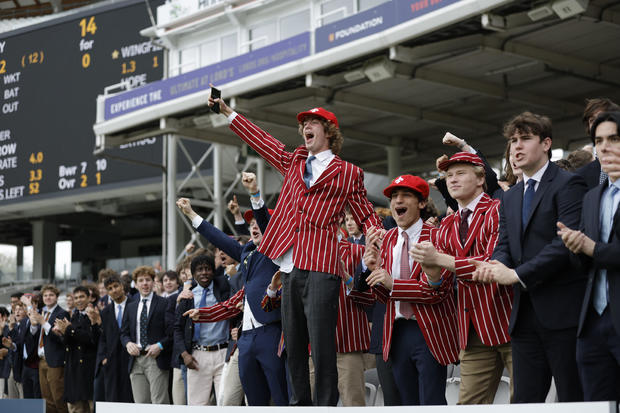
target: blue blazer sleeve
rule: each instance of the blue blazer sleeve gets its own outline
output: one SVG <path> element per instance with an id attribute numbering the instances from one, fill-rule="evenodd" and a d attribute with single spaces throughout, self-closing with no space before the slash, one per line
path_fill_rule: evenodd
<path id="1" fill-rule="evenodd" d="M 269 223 L 269 221 L 271 217 L 265 204 L 264 205 L 264 202 L 262 207 L 258 209 L 253 209 L 254 216 L 261 231 L 264 234 L 266 230 Z"/>
<path id="2" fill-rule="evenodd" d="M 480 151 L 476 150 L 476 154 L 480 157 L 484 164 L 485 175 L 485 179 L 487 186 L 487 190 L 485 191 L 489 196 L 493 197 L 497 191 L 501 189 L 498 183 L 497 175 L 488 162 L 485 157 Z"/>
<path id="3" fill-rule="evenodd" d="M 248 225 L 244 222 L 243 224 L 239 224 L 235 223 L 234 225 L 235 227 L 235 231 L 240 235 L 250 235 L 248 228 Z"/>
<path id="4" fill-rule="evenodd" d="M 507 226 L 505 214 L 504 203 L 502 199 L 499 210 L 500 219 L 499 228 L 499 234 L 498 241 L 493 251 L 492 258 L 494 260 L 500 261 L 505 265 L 510 268 L 514 268 L 514 263 L 510 251 L 510 247 Z"/>
<path id="5" fill-rule="evenodd" d="M 205 220 L 203 220 L 197 230 L 201 235 L 218 248 L 224 251 L 228 255 L 238 262 L 241 260 L 242 246 L 235 240 L 231 238 L 226 234 Z"/>

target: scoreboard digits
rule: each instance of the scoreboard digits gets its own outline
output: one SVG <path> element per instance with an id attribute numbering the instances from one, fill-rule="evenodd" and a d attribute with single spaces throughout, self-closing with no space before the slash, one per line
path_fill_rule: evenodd
<path id="1" fill-rule="evenodd" d="M 143 1 L 130 0 L 124 3 L 89 10 L 18 31 L 0 34 L 0 205 L 5 202 L 25 202 L 30 197 L 39 197 L 139 179 L 159 176 L 159 171 L 152 168 L 95 158 L 92 154 L 95 140 L 92 129 L 96 112 L 96 97 L 107 86 L 123 82 L 136 87 L 162 78 L 161 48 L 150 43 L 139 35 L 139 29 L 150 25 Z M 145 143 L 122 150 L 121 156 L 138 158 L 156 163 L 161 162 L 161 143 L 154 138 Z M 67 49 L 66 44 L 78 46 Z"/>

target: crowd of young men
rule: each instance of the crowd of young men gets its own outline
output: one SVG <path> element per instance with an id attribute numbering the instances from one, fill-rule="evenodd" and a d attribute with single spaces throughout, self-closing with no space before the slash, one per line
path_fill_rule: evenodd
<path id="1" fill-rule="evenodd" d="M 338 157 L 343 140 L 335 114 L 318 107 L 296 115 L 304 145 L 288 153 L 283 144 L 217 99 L 208 104 L 218 103 L 232 130 L 285 177 L 275 210 L 267 210 L 253 174 L 243 175 L 253 208 L 244 215 L 251 240 L 239 243 L 200 217 L 185 197 L 176 203 L 195 228 L 227 258 L 200 253 L 189 262 L 191 277 L 166 299 L 154 293 L 155 271 L 146 265 L 132 271 L 136 291 L 130 299 L 116 274 L 104 280 L 111 302 L 100 312 L 89 303 L 89 289 L 79 286 L 73 293 L 76 308 L 70 315 L 57 306 L 58 291 L 51 285 L 42 289 L 43 311 L 33 308 L 7 331 L 3 346 L 21 357 L 23 387 L 26 394 L 27 370 L 36 359 L 40 389 L 50 411 L 89 411 L 96 396 L 94 382 L 81 378 L 103 376 L 104 400 L 149 403 L 169 403 L 170 368 L 176 362 L 183 373 L 188 405 L 209 404 L 213 385 L 218 400 L 226 399 L 225 374 L 237 374 L 249 405 L 336 405 L 339 398 L 345 406 L 364 405 L 364 367 L 371 340 L 366 309 L 373 308 L 372 320 L 379 320 L 377 365 L 387 404 L 445 405 L 446 365 L 461 362 L 459 404 L 492 403 L 505 368 L 511 378 L 511 402 L 544 402 L 553 376 L 559 401 L 618 400 L 620 384 L 620 307 L 615 303 L 620 249 L 620 225 L 617 208 L 620 197 L 620 113 L 615 103 L 602 99 L 590 101 L 584 119 L 599 159 L 573 174 L 551 162 L 552 130 L 548 117 L 524 111 L 505 124 L 504 135 L 508 141 L 507 160 L 522 177 L 505 192 L 487 188 L 490 167 L 472 148 L 441 159 L 437 165 L 455 209 L 437 225 L 428 224 L 429 183 L 414 175 L 396 176 L 383 193 L 389 201 L 392 223 L 380 220 L 367 198 L 362 170 Z M 237 350 L 238 370 L 231 368 L 231 352 Z M 340 232 L 344 221 L 350 239 Z M 223 271 L 223 260 L 232 259 Z"/>

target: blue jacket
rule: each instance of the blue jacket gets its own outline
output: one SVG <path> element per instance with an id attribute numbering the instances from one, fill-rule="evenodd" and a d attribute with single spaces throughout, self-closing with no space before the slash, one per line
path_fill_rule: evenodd
<path id="1" fill-rule="evenodd" d="M 280 321 L 281 317 L 280 309 L 269 312 L 264 312 L 261 307 L 261 302 L 267 287 L 273 275 L 279 268 L 273 261 L 258 251 L 255 244 L 251 241 L 243 246 L 208 222 L 204 220 L 196 230 L 218 248 L 240 263 L 240 270 L 248 303 L 256 320 L 263 324 L 268 324 Z M 263 233 L 266 229 L 269 218 L 267 208 L 263 207 L 253 212 Z"/>

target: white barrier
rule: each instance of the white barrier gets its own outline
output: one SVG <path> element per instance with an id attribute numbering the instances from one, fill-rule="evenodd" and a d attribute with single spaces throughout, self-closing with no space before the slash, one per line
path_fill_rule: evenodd
<path id="1" fill-rule="evenodd" d="M 522 413 L 616 413 L 616 407 L 615 402 L 583 402 L 581 403 L 555 403 L 533 404 L 491 405 L 461 406 L 415 406 L 415 413 L 474 413 L 483 412 Z M 97 402 L 96 408 L 98 413 L 197 413 L 201 412 L 226 413 L 247 413 L 249 408 L 254 413 L 269 413 L 289 411 L 297 413 L 333 413 L 344 410 L 338 407 L 256 407 L 190 406 L 160 405 L 115 403 Z M 386 407 L 345 407 L 347 413 L 368 413 L 370 409 L 383 412 L 387 410 L 391 413 L 411 413 L 412 406 Z"/>

